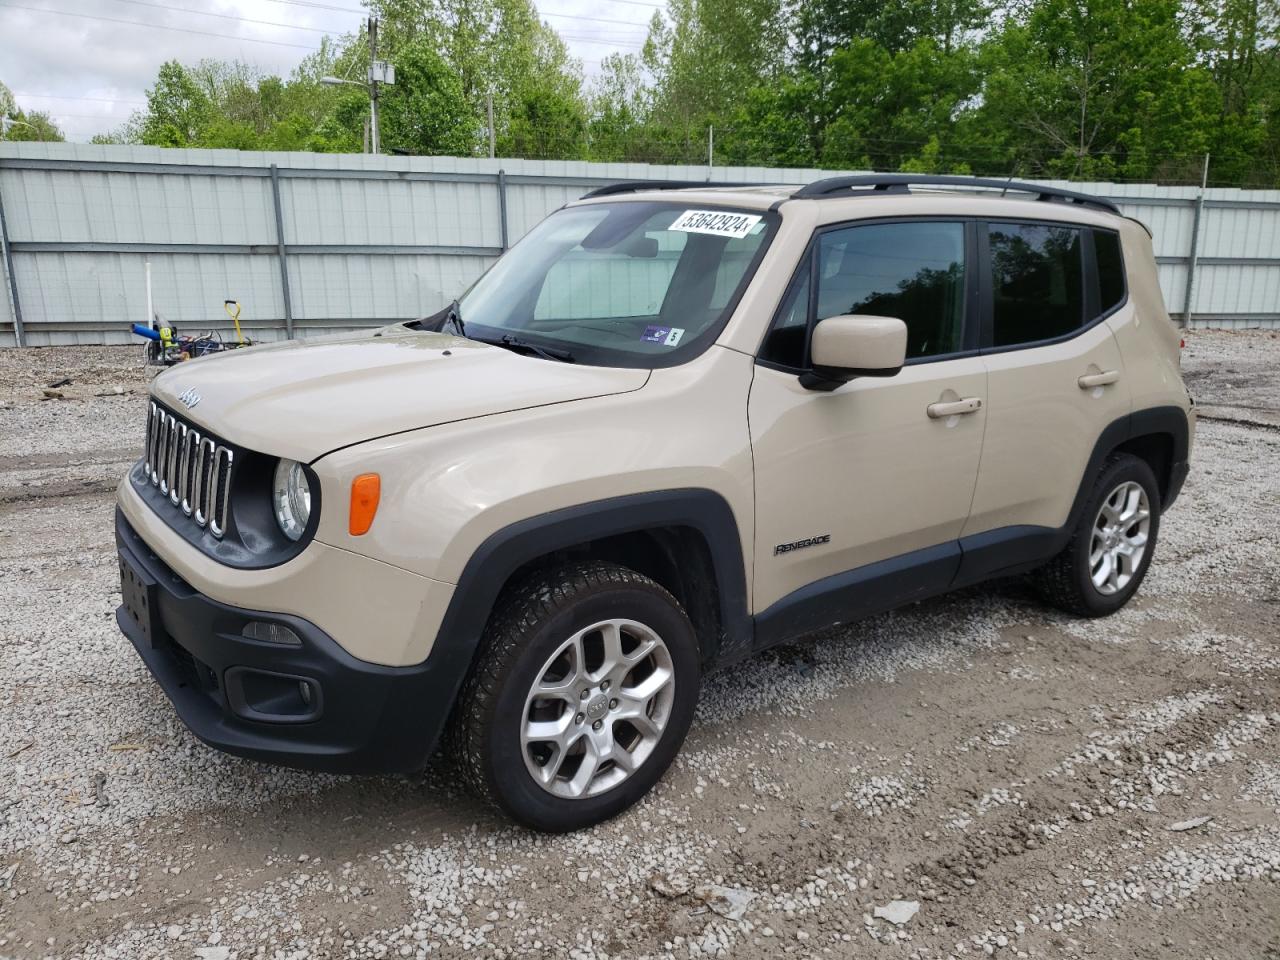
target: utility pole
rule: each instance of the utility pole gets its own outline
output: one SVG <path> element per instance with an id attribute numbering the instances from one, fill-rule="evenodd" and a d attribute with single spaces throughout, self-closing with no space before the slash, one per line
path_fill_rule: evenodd
<path id="1" fill-rule="evenodd" d="M 494 126 L 494 118 L 493 95 L 492 88 L 489 88 L 487 95 L 487 119 L 489 139 L 489 158 L 494 158 L 496 151 L 496 134 Z"/>
<path id="2" fill-rule="evenodd" d="M 370 51 L 369 86 L 371 101 L 371 135 L 372 153 L 376 155 L 380 152 L 378 105 L 379 66 L 377 58 L 377 42 L 378 20 L 375 16 L 368 19 L 368 30 Z"/>
<path id="3" fill-rule="evenodd" d="M 320 83 L 331 86 L 344 85 L 351 85 L 365 88 L 370 96 L 370 114 L 365 126 L 365 152 L 370 153 L 370 138 L 373 154 L 380 153 L 380 136 L 378 106 L 380 84 L 394 85 L 395 81 L 395 72 L 393 64 L 377 61 L 377 35 L 379 22 L 376 17 L 369 17 L 367 27 L 369 40 L 370 62 L 365 83 L 334 76 L 325 76 L 320 78 Z"/>

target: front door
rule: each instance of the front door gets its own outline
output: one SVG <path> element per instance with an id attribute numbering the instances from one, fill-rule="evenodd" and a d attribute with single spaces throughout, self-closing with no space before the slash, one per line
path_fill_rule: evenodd
<path id="1" fill-rule="evenodd" d="M 823 229 L 815 238 L 807 264 L 798 273 L 760 353 L 748 406 L 756 479 L 756 538 L 753 602 L 761 642 L 767 643 L 946 588 L 959 564 L 957 539 L 967 518 L 976 482 L 986 419 L 986 371 L 969 323 L 977 300 L 972 269 L 973 227 L 961 221 L 900 221 Z M 908 365 L 894 377 L 861 377 L 829 393 L 803 388 L 797 374 L 806 367 L 808 332 L 825 317 L 857 313 L 901 318 L 908 326 Z"/>

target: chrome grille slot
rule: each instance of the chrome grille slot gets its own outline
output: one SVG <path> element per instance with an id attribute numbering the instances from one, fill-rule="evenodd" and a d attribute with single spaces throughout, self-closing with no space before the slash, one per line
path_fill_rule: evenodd
<path id="1" fill-rule="evenodd" d="M 215 449 L 213 469 L 209 485 L 209 494 L 210 512 L 209 529 L 217 538 L 224 534 L 229 501 L 231 474 L 234 456 L 232 451 L 223 445 Z"/>
<path id="2" fill-rule="evenodd" d="M 185 515 L 189 516 L 193 513 L 192 498 L 193 493 L 192 474 L 193 462 L 201 441 L 201 435 L 194 429 L 189 429 L 185 431 L 179 466 L 179 488 L 182 492 L 180 507 Z"/>
<path id="3" fill-rule="evenodd" d="M 153 402 L 149 404 L 144 457 L 144 472 L 151 485 L 157 487 L 168 503 L 219 538 L 225 534 L 228 522 L 234 451 Z"/>
<path id="4" fill-rule="evenodd" d="M 156 461 L 156 445 L 157 435 L 156 424 L 158 409 L 156 403 L 150 402 L 149 407 L 146 434 L 145 459 L 145 471 L 149 477 L 153 474 Z"/>
<path id="5" fill-rule="evenodd" d="M 179 504 L 183 496 L 179 484 L 181 452 L 183 448 L 188 429 L 185 423 L 172 418 L 169 437 L 166 466 L 169 488 L 169 500 L 175 506 Z"/>
<path id="6" fill-rule="evenodd" d="M 197 453 L 193 484 L 194 519 L 199 526 L 203 527 L 207 525 L 209 519 L 206 500 L 206 492 L 209 487 L 209 479 L 213 463 L 213 455 L 216 449 L 216 444 L 211 438 L 205 437 L 200 440 Z"/>

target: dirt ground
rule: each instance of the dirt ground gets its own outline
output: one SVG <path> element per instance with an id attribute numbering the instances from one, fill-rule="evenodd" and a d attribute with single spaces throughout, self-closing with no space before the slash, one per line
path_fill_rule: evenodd
<path id="1" fill-rule="evenodd" d="M 284 770 L 220 755 L 187 733 L 112 620 L 119 592 L 112 540 L 112 489 L 140 449 L 146 379 L 137 349 L 0 351 L 0 956 L 238 958 L 485 956 L 498 957 L 1059 957 L 1280 959 L 1280 336 L 1200 333 L 1187 337 L 1186 378 L 1204 409 L 1187 489 L 1163 522 L 1157 560 L 1138 598 L 1116 617 L 1085 623 L 1047 611 L 1017 582 L 938 599 L 770 653 L 706 679 L 699 717 L 677 765 L 643 804 L 613 822 L 580 834 L 547 839 L 513 827 L 452 786 L 445 762 L 414 778 L 351 779 Z M 895 900 L 918 902 L 918 912 L 901 927 L 875 913 Z M 68 376 L 62 399 L 40 399 L 48 384 Z"/>

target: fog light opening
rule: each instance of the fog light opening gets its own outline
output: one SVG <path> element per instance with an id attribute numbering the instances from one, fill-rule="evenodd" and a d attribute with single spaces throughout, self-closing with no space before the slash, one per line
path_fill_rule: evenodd
<path id="1" fill-rule="evenodd" d="M 293 630 L 282 624 L 259 621 L 251 621 L 242 628 L 241 635 L 247 639 L 284 646 L 302 647 L 302 640 Z"/>

